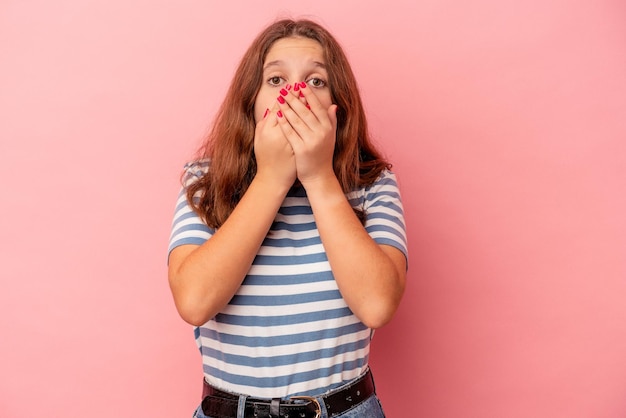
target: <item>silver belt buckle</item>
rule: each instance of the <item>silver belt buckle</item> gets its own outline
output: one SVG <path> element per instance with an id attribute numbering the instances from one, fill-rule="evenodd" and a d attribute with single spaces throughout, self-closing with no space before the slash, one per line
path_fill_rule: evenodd
<path id="1" fill-rule="evenodd" d="M 319 402 L 315 397 L 307 396 L 293 396 L 289 398 L 292 400 L 297 399 L 302 400 L 306 400 L 314 403 L 314 404 L 316 408 L 316 413 L 315 418 L 320 418 L 321 416 L 321 406 Z"/>

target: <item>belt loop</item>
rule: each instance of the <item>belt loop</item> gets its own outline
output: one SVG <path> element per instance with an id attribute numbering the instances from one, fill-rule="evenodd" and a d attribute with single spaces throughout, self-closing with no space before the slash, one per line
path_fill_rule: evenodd
<path id="1" fill-rule="evenodd" d="M 245 395 L 241 395 L 239 396 L 237 414 L 237 418 L 245 418 L 245 409 L 247 396 Z"/>
<path id="2" fill-rule="evenodd" d="M 320 406 L 320 418 L 327 418 L 330 416 L 326 407 L 326 403 L 324 401 L 323 396 L 322 398 L 321 396 L 316 398 Z"/>
<path id="3" fill-rule="evenodd" d="M 279 398 L 272 398 L 271 400 L 269 413 L 271 418 L 280 418 L 280 405 L 281 399 Z"/>
<path id="4" fill-rule="evenodd" d="M 366 377 L 372 382 L 372 386 L 374 389 L 374 393 L 376 393 L 376 381 L 374 380 L 374 376 L 372 373 L 372 369 L 369 368 L 369 366 L 367 366 L 367 371 L 366 373 L 370 376 Z"/>

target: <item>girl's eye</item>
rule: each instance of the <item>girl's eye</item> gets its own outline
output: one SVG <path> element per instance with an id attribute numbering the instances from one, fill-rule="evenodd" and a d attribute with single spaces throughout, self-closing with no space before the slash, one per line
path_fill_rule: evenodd
<path id="1" fill-rule="evenodd" d="M 326 82 L 323 80 L 319 78 L 311 78 L 311 79 L 306 82 L 310 85 L 310 86 L 320 88 L 326 86 Z"/>
<path id="2" fill-rule="evenodd" d="M 273 85 L 271 86 L 276 86 L 280 85 L 281 81 L 282 81 L 281 77 L 277 76 L 272 76 L 274 77 L 271 77 L 267 80 L 268 84 Z"/>

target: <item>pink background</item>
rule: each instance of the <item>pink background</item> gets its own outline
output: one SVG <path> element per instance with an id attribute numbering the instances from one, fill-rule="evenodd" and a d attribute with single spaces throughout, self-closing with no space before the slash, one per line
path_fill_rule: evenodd
<path id="1" fill-rule="evenodd" d="M 625 417 L 626 413 L 626 5 L 622 0 L 515 0 L 314 1 L 219 2 L 208 0 L 163 1 L 3 0 L 0 4 L 0 184 L 1 188 L 0 417 L 189 417 L 200 398 L 201 366 L 191 329 L 176 314 L 166 280 L 166 247 L 181 166 L 194 152 L 225 92 L 239 57 L 257 32 L 278 15 L 311 16 L 326 25 L 343 44 L 357 73 L 374 134 L 394 164 L 403 189 L 411 254 L 407 293 L 395 320 L 376 334 L 371 360 L 388 417 Z"/>

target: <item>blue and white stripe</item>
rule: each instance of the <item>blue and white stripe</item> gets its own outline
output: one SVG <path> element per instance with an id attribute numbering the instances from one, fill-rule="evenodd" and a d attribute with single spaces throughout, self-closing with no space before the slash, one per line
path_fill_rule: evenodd
<path id="1" fill-rule="evenodd" d="M 304 190 L 289 192 L 241 287 L 222 312 L 202 326 L 195 328 L 196 341 L 201 352 L 206 381 L 227 391 L 265 398 L 293 396 L 299 394 L 319 394 L 337 387 L 359 376 L 367 367 L 372 332 L 350 310 L 341 296 L 333 276 Z M 377 243 L 394 246 L 407 254 L 405 229 L 402 206 L 395 175 L 385 170 L 373 185 L 350 193 L 348 198 L 353 206 L 364 209 L 367 215 L 365 229 Z M 204 224 L 188 205 L 183 188 L 178 198 L 170 240 L 169 251 L 183 244 L 202 245 L 215 231 Z M 186 165 L 186 185 L 205 173 L 208 165 L 205 161 Z"/>

